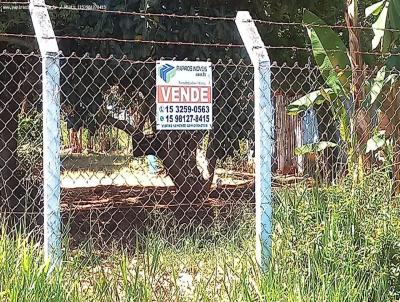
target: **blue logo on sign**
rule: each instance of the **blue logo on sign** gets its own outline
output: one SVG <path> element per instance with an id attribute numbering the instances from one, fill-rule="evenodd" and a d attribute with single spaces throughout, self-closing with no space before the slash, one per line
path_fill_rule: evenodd
<path id="1" fill-rule="evenodd" d="M 166 65 L 161 66 L 159 70 L 159 74 L 161 78 L 164 82 L 169 83 L 172 78 L 176 75 L 176 71 L 175 67 L 169 64 L 164 64 Z"/>

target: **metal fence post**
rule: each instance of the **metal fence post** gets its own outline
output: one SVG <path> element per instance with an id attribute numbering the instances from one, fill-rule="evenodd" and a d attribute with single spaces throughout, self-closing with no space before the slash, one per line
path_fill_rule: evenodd
<path id="1" fill-rule="evenodd" d="M 238 11 L 236 18 L 236 24 L 250 58 L 254 67 L 254 86 L 255 130 L 255 151 L 256 211 L 256 259 L 263 270 L 267 268 L 271 253 L 272 219 L 272 155 L 274 140 L 273 136 L 274 118 L 274 111 L 271 98 L 271 71 L 269 58 L 264 44 L 248 11 Z"/>
<path id="2" fill-rule="evenodd" d="M 42 61 L 43 129 L 43 171 L 44 181 L 43 185 L 44 195 L 44 252 L 45 260 L 50 262 L 51 269 L 60 264 L 61 260 L 61 234 L 60 211 L 60 102 L 60 76 L 59 51 L 50 19 L 44 0 L 31 0 L 29 8 L 37 40 L 39 45 Z"/>

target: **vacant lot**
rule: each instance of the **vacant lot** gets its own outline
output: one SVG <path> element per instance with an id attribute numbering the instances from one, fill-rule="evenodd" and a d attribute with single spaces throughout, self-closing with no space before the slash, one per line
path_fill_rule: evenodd
<path id="1" fill-rule="evenodd" d="M 81 242 L 77 248 L 65 250 L 65 257 L 61 269 L 54 272 L 47 278 L 48 268 L 41 260 L 41 245 L 23 236 L 10 237 L 3 233 L 0 243 L 0 295 L 4 301 L 240 301 L 395 301 L 400 299 L 400 216 L 398 200 L 391 199 L 388 179 L 384 175 L 374 174 L 352 191 L 345 183 L 339 186 L 310 189 L 301 185 L 286 190 L 281 188 L 276 192 L 274 202 L 274 225 L 272 257 L 269 269 L 262 274 L 254 262 L 254 218 L 251 207 L 242 206 L 230 224 L 214 215 L 212 226 L 206 227 L 187 228 L 191 224 L 176 221 L 165 229 L 166 216 L 160 215 L 155 225 L 144 234 L 136 236 L 136 243 L 133 250 L 119 246 L 108 246 L 106 250 L 98 250 L 92 241 Z"/>

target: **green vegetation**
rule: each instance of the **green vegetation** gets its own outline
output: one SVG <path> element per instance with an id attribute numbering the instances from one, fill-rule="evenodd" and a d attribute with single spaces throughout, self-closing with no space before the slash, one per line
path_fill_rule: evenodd
<path id="1" fill-rule="evenodd" d="M 129 135 L 123 131 L 109 126 L 102 126 L 95 135 L 93 143 L 93 147 L 95 152 L 107 153 L 129 154 L 130 150 L 132 147 Z M 64 148 L 69 148 L 69 135 L 65 121 L 61 121 L 61 136 L 62 144 Z M 84 151 L 87 148 L 89 139 L 89 133 L 88 129 L 83 129 L 82 138 L 82 143 Z"/>
<path id="2" fill-rule="evenodd" d="M 50 10 L 50 14 L 57 36 L 70 35 L 78 35 L 92 37 L 116 37 L 130 39 L 140 39 L 166 41 L 177 41 L 211 43 L 233 43 L 239 41 L 238 33 L 234 30 L 234 22 L 206 22 L 194 20 L 179 20 L 168 18 L 132 16 L 112 14 L 104 14 L 86 11 Z M 331 24 L 340 23 L 343 19 L 344 2 L 340 0 L 287 0 L 278 2 L 270 0 L 255 0 L 251 1 L 239 0 L 228 1 L 212 0 L 201 1 L 173 0 L 127 0 L 100 1 L 108 10 L 191 15 L 234 17 L 238 10 L 249 10 L 254 18 L 282 22 L 302 22 L 302 9 L 306 8 L 323 16 L 325 20 Z M 139 43 L 110 43 L 102 41 L 60 41 L 60 47 L 67 56 L 74 51 L 81 55 L 88 51 L 93 55 L 99 53 L 105 58 L 112 54 L 118 57 L 125 55 L 131 59 L 146 59 L 151 56 L 164 57 L 199 58 L 203 59 L 229 57 L 236 61 L 242 58 L 242 53 L 223 49 L 212 49 L 205 47 L 180 47 L 160 45 L 145 46 Z M 260 27 L 262 36 L 267 45 L 305 46 L 305 35 L 301 26 L 293 27 L 281 27 L 265 25 Z M 33 34 L 28 10 L 9 10 L 2 12 L 2 17 L 0 23 L 0 32 Z M 307 62 L 307 53 L 287 51 L 272 50 L 272 61 L 285 62 Z M 30 51 L 35 49 L 36 45 L 30 41 L 17 38 L 2 38 L 0 42 L 0 47 L 11 49 L 21 48 Z M 80 0 L 51 0 L 45 4 L 59 6 L 74 5 L 93 5 L 92 1 Z M 360 5 L 364 6 L 370 4 L 372 0 L 366 0 Z"/>
<path id="3" fill-rule="evenodd" d="M 311 107 L 317 109 L 320 122 L 319 128 L 335 122 L 339 131 L 341 142 L 323 142 L 302 146 L 298 153 L 314 153 L 323 151 L 329 147 L 338 147 L 342 148 L 347 157 L 347 167 L 349 174 L 354 175 L 354 182 L 362 180 L 364 169 L 368 167 L 368 161 L 362 156 L 385 146 L 385 136 L 391 136 L 395 141 L 399 138 L 397 131 L 390 131 L 390 127 L 396 128 L 399 121 L 397 113 L 397 93 L 393 94 L 399 85 L 398 74 L 397 46 L 399 41 L 398 29 L 400 24 L 397 20 L 400 12 L 400 2 L 395 0 L 384 0 L 365 8 L 365 18 L 369 18 L 373 15 L 376 21 L 372 26 L 375 35 L 366 41 L 361 41 L 359 30 L 349 31 L 349 48 L 347 48 L 341 37 L 321 19 L 310 11 L 305 10 L 303 20 L 306 26 L 313 52 L 313 56 L 324 81 L 323 85 L 316 90 L 291 103 L 287 108 L 288 114 L 297 114 L 303 112 Z M 359 13 L 358 1 L 354 1 L 348 8 L 347 19 L 347 27 L 358 26 Z M 379 47 L 386 54 L 367 59 L 363 52 L 375 50 Z M 388 118 L 390 126 L 383 127 L 377 122 L 384 117 Z M 369 63 L 376 68 L 368 71 L 365 62 Z M 323 116 L 331 116 L 331 121 L 324 120 Z M 394 32 L 382 30 L 390 27 Z M 361 74 L 359 69 L 366 69 Z M 396 181 L 400 175 L 395 175 Z"/>
<path id="4" fill-rule="evenodd" d="M 23 236 L 10 237 L 3 231 L 0 240 L 0 296 L 2 301 L 228 301 L 393 301 L 400 298 L 400 210 L 398 201 L 391 199 L 390 183 L 384 175 L 376 174 L 366 178 L 364 183 L 352 191 L 349 184 L 344 183 L 338 187 L 309 188 L 299 185 L 295 189 L 279 190 L 274 201 L 273 255 L 270 270 L 264 274 L 259 271 L 253 257 L 254 237 L 254 216 L 249 209 L 244 211 L 232 227 L 227 230 L 223 221 L 208 229 L 197 229 L 196 234 L 178 235 L 178 231 L 166 230 L 161 223 L 137 244 L 138 248 L 130 252 L 118 249 L 96 252 L 88 243 L 73 251 L 67 251 L 62 269 L 54 272 L 47 279 L 48 269 L 41 259 L 41 246 Z"/>
<path id="5" fill-rule="evenodd" d="M 42 151 L 43 146 L 42 131 L 43 126 L 42 123 L 42 114 L 34 110 L 28 114 L 24 113 L 20 114 L 18 122 L 18 154 L 22 165 L 25 169 L 29 169 L 33 166 L 37 165 L 37 163 L 41 161 Z"/>

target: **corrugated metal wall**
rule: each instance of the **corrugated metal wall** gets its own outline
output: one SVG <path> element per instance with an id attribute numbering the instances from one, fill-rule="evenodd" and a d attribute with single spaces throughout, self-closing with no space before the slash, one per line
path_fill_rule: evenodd
<path id="1" fill-rule="evenodd" d="M 300 116 L 289 116 L 286 112 L 286 106 L 291 102 L 297 98 L 293 97 L 288 97 L 280 93 L 276 93 L 274 98 L 275 104 L 275 121 L 276 125 L 275 130 L 276 146 L 275 151 L 275 172 L 278 174 L 295 174 L 302 171 L 302 158 L 295 156 L 295 149 L 302 144 L 302 120 Z"/>
<path id="2" fill-rule="evenodd" d="M 314 121 L 314 125 L 306 127 L 304 124 L 316 117 L 314 116 L 311 118 L 309 113 L 306 119 L 302 115 L 291 116 L 286 113 L 286 106 L 297 99 L 299 98 L 295 96 L 289 96 L 279 93 L 275 93 L 274 99 L 275 111 L 275 121 L 276 125 L 275 130 L 275 137 L 276 141 L 273 171 L 277 174 L 287 175 L 300 174 L 298 175 L 308 174 L 312 171 L 314 164 L 314 160 L 312 156 L 295 156 L 295 149 L 306 143 L 312 143 L 310 142 L 305 142 L 304 138 L 313 136 L 313 142 L 317 142 L 318 138 L 316 121 Z"/>

